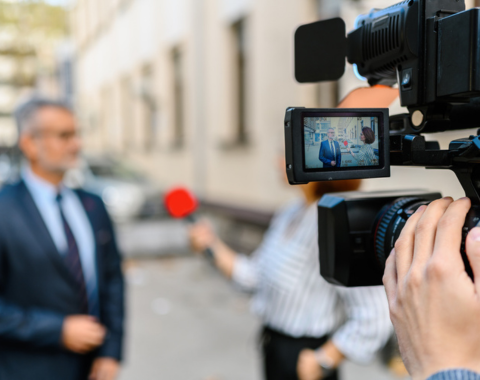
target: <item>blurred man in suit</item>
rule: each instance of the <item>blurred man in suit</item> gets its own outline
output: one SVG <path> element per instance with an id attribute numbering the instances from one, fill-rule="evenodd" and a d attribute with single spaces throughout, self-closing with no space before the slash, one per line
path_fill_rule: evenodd
<path id="1" fill-rule="evenodd" d="M 70 189 L 63 184 L 64 173 L 77 164 L 80 146 L 74 115 L 66 104 L 36 97 L 19 107 L 15 115 L 19 130 L 19 145 L 28 163 L 22 172 L 21 180 L 16 184 L 7 187 L 0 192 L 0 380 L 113 380 L 117 374 L 122 351 L 124 308 L 124 284 L 121 268 L 121 260 L 117 247 L 111 221 L 100 198 L 84 191 Z"/>
<path id="2" fill-rule="evenodd" d="M 329 128 L 327 135 L 328 139 L 321 143 L 319 154 L 319 160 L 323 162 L 323 167 L 341 167 L 341 152 L 339 144 L 337 141 L 334 141 L 335 135 L 335 131 L 333 128 Z"/>

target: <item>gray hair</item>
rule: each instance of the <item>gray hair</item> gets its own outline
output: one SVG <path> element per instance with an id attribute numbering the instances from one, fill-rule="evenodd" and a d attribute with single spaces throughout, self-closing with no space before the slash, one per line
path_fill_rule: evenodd
<path id="1" fill-rule="evenodd" d="M 19 136 L 23 133 L 31 130 L 32 126 L 32 121 L 37 112 L 41 109 L 47 107 L 52 107 L 62 109 L 69 112 L 73 114 L 73 110 L 68 103 L 62 100 L 57 100 L 39 96 L 35 96 L 22 103 L 16 108 L 14 112 L 14 116 Z"/>

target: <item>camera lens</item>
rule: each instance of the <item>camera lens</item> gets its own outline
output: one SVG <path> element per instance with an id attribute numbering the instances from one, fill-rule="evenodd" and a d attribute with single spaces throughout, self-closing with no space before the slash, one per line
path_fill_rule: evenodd
<path id="1" fill-rule="evenodd" d="M 386 261 L 410 215 L 411 215 L 422 205 L 430 203 L 430 201 L 420 197 L 406 197 L 397 199 L 393 202 L 384 206 L 375 219 L 373 234 L 373 249 L 376 260 L 383 271 Z"/>

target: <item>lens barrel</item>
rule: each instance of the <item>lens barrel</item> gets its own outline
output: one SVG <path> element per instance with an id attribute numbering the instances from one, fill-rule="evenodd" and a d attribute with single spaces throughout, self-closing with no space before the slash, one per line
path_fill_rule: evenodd
<path id="1" fill-rule="evenodd" d="M 374 224 L 373 239 L 374 254 L 377 262 L 383 271 L 386 261 L 410 215 L 411 215 L 422 205 L 432 202 L 420 197 L 405 197 L 397 199 L 393 202 L 384 206 L 378 214 Z"/>

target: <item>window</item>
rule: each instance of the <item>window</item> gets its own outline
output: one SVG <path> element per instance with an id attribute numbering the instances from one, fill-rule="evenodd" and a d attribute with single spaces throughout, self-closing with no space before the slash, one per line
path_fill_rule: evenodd
<path id="1" fill-rule="evenodd" d="M 234 38 L 235 48 L 234 53 L 234 80 L 235 102 L 234 114 L 236 122 L 235 131 L 235 143 L 242 145 L 247 143 L 246 112 L 246 48 L 246 43 L 245 20 L 241 19 L 232 25 L 232 30 Z"/>
<path id="2" fill-rule="evenodd" d="M 132 96 L 132 85 L 131 81 L 129 77 L 124 77 L 121 82 L 121 109 L 122 117 L 121 121 L 122 125 L 122 143 L 124 149 L 127 150 L 131 149 L 133 146 L 133 140 L 134 130 L 133 119 L 134 121 L 133 112 L 134 108 Z"/>
<path id="3" fill-rule="evenodd" d="M 174 148 L 179 148 L 183 147 L 185 138 L 185 124 L 184 89 L 185 85 L 184 82 L 184 59 L 180 48 L 177 47 L 173 49 L 171 56 L 173 73 L 173 100 L 174 102 L 173 107 L 174 127 L 173 144 Z"/>
<path id="4" fill-rule="evenodd" d="M 154 93 L 154 76 L 152 66 L 145 66 L 142 71 L 141 86 L 140 90 L 142 109 L 142 116 L 143 118 L 142 123 L 144 130 L 144 148 L 149 151 L 156 146 L 155 145 L 157 136 L 157 105 Z"/>
<path id="5" fill-rule="evenodd" d="M 104 87 L 101 91 L 101 97 L 100 102 L 101 106 L 100 117 L 101 133 L 102 135 L 101 140 L 102 148 L 105 149 L 110 150 L 113 148 L 113 144 L 114 138 L 112 137 L 114 133 L 112 119 L 112 89 L 109 87 Z"/>

